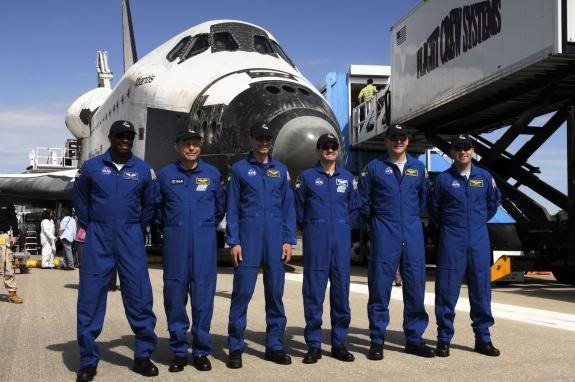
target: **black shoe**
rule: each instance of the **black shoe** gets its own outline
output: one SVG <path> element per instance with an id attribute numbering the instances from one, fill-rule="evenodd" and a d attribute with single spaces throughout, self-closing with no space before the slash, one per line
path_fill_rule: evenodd
<path id="1" fill-rule="evenodd" d="M 438 341 L 436 347 L 435 352 L 436 356 L 441 357 L 448 357 L 450 354 L 450 344 L 446 342 L 440 341 Z"/>
<path id="2" fill-rule="evenodd" d="M 310 347 L 304 358 L 302 362 L 305 364 L 312 364 L 317 363 L 318 360 L 322 358 L 322 356 L 321 349 L 316 347 Z"/>
<path id="3" fill-rule="evenodd" d="M 481 354 L 482 354 L 495 357 L 500 356 L 500 351 L 496 348 L 495 348 L 491 342 L 486 343 L 482 343 L 476 342 L 475 345 L 475 351 Z"/>
<path id="4" fill-rule="evenodd" d="M 367 354 L 367 358 L 371 360 L 381 360 L 384 358 L 383 351 L 383 344 L 379 344 L 372 342 L 370 346 L 370 349 Z"/>
<path id="5" fill-rule="evenodd" d="M 82 366 L 77 373 L 77 376 L 76 381 L 79 382 L 88 382 L 93 380 L 94 376 L 96 376 L 97 372 L 97 371 L 96 367 L 90 366 Z"/>
<path id="6" fill-rule="evenodd" d="M 228 356 L 228 361 L 227 359 L 226 366 L 229 368 L 233 369 L 237 369 L 242 368 L 242 352 L 239 350 L 234 350 L 236 351 L 231 351 Z"/>
<path id="7" fill-rule="evenodd" d="M 354 355 L 348 351 L 344 345 L 343 345 L 339 347 L 332 347 L 331 354 L 332 357 L 344 362 L 353 362 L 355 359 Z"/>
<path id="8" fill-rule="evenodd" d="M 207 356 L 204 355 L 200 356 L 193 357 L 193 366 L 199 371 L 208 371 L 212 369 L 211 363 Z"/>
<path id="9" fill-rule="evenodd" d="M 170 364 L 168 371 L 171 372 L 178 372 L 183 371 L 185 367 L 187 364 L 187 357 L 183 356 L 175 356 Z"/>
<path id="10" fill-rule="evenodd" d="M 149 377 L 158 376 L 159 372 L 158 368 L 152 363 L 149 357 L 135 357 L 132 370 L 137 373 L 143 376 Z"/>
<path id="11" fill-rule="evenodd" d="M 287 365 L 291 364 L 291 357 L 284 352 L 286 351 L 281 350 L 273 351 L 275 350 L 265 351 L 265 360 L 273 362 L 277 364 L 283 365 Z"/>
<path id="12" fill-rule="evenodd" d="M 432 358 L 435 357 L 435 350 L 423 343 L 417 345 L 411 344 L 406 344 L 406 345 L 405 349 L 406 353 L 416 355 L 422 357 L 428 358 Z"/>

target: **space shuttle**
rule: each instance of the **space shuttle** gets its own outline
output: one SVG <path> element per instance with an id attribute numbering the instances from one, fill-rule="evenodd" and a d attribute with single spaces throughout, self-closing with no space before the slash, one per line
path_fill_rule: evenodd
<path id="1" fill-rule="evenodd" d="M 129 0 L 122 0 L 123 28 L 124 74 L 115 87 L 111 87 L 112 73 L 108 67 L 107 52 L 97 52 L 98 86 L 77 98 L 68 109 L 65 119 L 66 126 L 78 141 L 80 164 L 87 159 L 105 152 L 109 146 L 108 134 L 111 124 L 117 120 L 127 120 L 133 123 L 137 133 L 132 152 L 157 170 L 178 158 L 173 147 L 177 130 L 188 128 L 200 130 L 204 138 L 202 158 L 219 169 L 225 179 L 232 164 L 250 152 L 249 133 L 251 125 L 266 122 L 274 135 L 273 157 L 286 164 L 293 179 L 303 170 L 316 164 L 315 147 L 318 136 L 328 132 L 341 138 L 340 129 L 331 108 L 323 97 L 301 73 L 273 35 L 262 28 L 249 23 L 231 20 L 208 21 L 188 29 L 170 39 L 140 59 L 137 54 Z M 62 195 L 71 195 L 73 176 L 51 173 L 25 177 L 0 177 L 0 193 L 17 198 L 62 200 Z M 58 184 L 51 180 L 58 177 Z"/>
<path id="2" fill-rule="evenodd" d="M 80 142 L 81 161 L 102 153 L 108 148 L 108 130 L 115 120 L 127 120 L 133 123 L 137 133 L 132 152 L 157 169 L 177 159 L 173 148 L 176 132 L 181 129 L 192 128 L 202 132 L 204 139 L 202 158 L 219 168 L 224 177 L 233 163 L 249 152 L 249 128 L 256 123 L 266 122 L 274 135 L 273 156 L 288 166 L 292 178 L 316 162 L 314 152 L 317 139 L 321 134 L 330 133 L 340 137 L 340 130 L 333 112 L 323 97 L 300 72 L 276 39 L 266 30 L 250 23 L 230 20 L 208 21 L 186 30 L 167 41 L 139 60 L 137 56 L 129 0 L 123 0 L 124 50 L 124 75 L 113 89 L 109 88 L 111 77 L 105 52 L 98 52 L 98 87 L 79 97 L 69 108 L 66 118 L 66 126 Z"/>

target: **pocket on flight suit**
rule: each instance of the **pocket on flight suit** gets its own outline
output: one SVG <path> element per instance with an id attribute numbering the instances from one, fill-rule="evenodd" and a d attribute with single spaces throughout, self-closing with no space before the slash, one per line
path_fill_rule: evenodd
<path id="1" fill-rule="evenodd" d="M 304 224 L 303 233 L 304 244 L 303 259 L 304 269 L 311 270 L 324 270 L 329 268 L 330 261 L 329 244 L 326 232 L 326 228 L 325 219 L 310 219 Z"/>
<path id="2" fill-rule="evenodd" d="M 459 290 L 460 288 L 458 278 L 458 274 L 457 270 L 450 268 L 437 265 L 436 270 L 436 275 L 437 293 L 442 295 L 451 297 L 459 295 Z"/>

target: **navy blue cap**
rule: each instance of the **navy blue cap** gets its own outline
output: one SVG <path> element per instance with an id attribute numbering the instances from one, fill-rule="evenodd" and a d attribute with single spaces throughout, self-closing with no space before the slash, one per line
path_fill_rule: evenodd
<path id="1" fill-rule="evenodd" d="M 407 136 L 407 132 L 405 128 L 399 125 L 392 125 L 390 126 L 389 126 L 385 134 L 386 137 L 399 136 Z"/>
<path id="2" fill-rule="evenodd" d="M 186 129 L 182 129 L 177 132 L 176 137 L 176 142 L 183 140 L 194 138 L 198 138 L 201 139 L 203 138 L 201 132 L 197 130 L 191 129 L 193 128 L 190 128 Z"/>
<path id="3" fill-rule="evenodd" d="M 271 130 L 267 123 L 263 122 L 259 122 L 251 126 L 250 131 L 250 136 L 255 138 L 264 137 L 273 137 L 272 131 Z"/>
<path id="4" fill-rule="evenodd" d="M 317 142 L 316 145 L 317 148 L 320 148 L 323 144 L 328 143 L 334 143 L 338 145 L 339 147 L 339 143 L 336 136 L 333 134 L 329 133 L 325 133 L 319 137 Z"/>
<path id="5" fill-rule="evenodd" d="M 133 125 L 131 122 L 123 120 L 119 120 L 112 123 L 112 124 L 109 131 L 109 135 L 114 135 L 125 132 L 135 133 L 135 130 Z"/>
<path id="6" fill-rule="evenodd" d="M 472 147 L 473 147 L 473 140 L 471 139 L 469 135 L 463 134 L 452 138 L 450 145 L 452 149 L 460 145 L 468 145 Z"/>

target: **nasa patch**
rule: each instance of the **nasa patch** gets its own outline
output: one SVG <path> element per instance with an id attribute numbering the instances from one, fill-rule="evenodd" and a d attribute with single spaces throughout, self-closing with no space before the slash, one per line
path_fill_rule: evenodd
<path id="1" fill-rule="evenodd" d="M 257 173 L 255 169 L 251 168 L 248 171 L 248 176 L 252 177 L 257 175 Z"/>
<path id="2" fill-rule="evenodd" d="M 394 174 L 393 173 L 393 169 L 392 168 L 388 166 L 385 170 L 385 174 L 390 175 Z"/>
<path id="3" fill-rule="evenodd" d="M 171 185 L 182 185 L 184 184 L 184 180 L 183 178 L 181 179 L 172 179 L 170 182 Z"/>
<path id="4" fill-rule="evenodd" d="M 110 175 L 112 173 L 112 169 L 108 167 L 103 167 L 101 170 L 101 174 L 106 175 Z"/>
<path id="5" fill-rule="evenodd" d="M 460 188 L 461 185 L 459 181 L 458 180 L 454 180 L 451 185 L 452 185 L 453 188 Z"/>
<path id="6" fill-rule="evenodd" d="M 315 183 L 316 186 L 322 186 L 324 183 L 323 179 L 319 178 L 316 178 L 314 183 Z"/>

